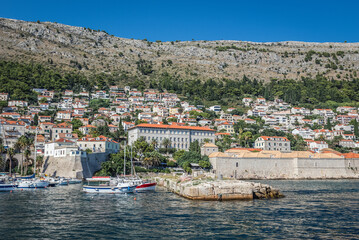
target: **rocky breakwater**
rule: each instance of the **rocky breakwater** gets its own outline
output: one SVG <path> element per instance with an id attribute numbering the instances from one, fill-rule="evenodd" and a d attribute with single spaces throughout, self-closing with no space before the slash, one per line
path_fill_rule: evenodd
<path id="1" fill-rule="evenodd" d="M 241 181 L 239 180 L 216 180 L 212 178 L 201 178 L 193 179 L 190 177 L 183 177 L 164 176 L 160 177 L 156 177 L 155 179 L 159 186 L 162 186 L 175 193 L 183 197 L 193 200 L 216 200 L 220 201 L 225 200 L 243 200 L 264 199 L 285 197 L 280 192 L 280 191 L 268 185 L 258 183 Z"/>

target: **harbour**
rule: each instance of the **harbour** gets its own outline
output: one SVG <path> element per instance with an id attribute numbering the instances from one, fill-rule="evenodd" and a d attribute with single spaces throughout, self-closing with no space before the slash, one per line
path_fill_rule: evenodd
<path id="1" fill-rule="evenodd" d="M 2 217 L 0 221 L 0 233 L 7 239 L 39 238 L 64 239 L 85 239 L 104 238 L 108 239 L 139 238 L 189 239 L 208 238 L 242 238 L 251 239 L 274 238 L 296 239 L 302 238 L 339 239 L 357 239 L 359 230 L 359 216 L 355 214 L 359 209 L 359 180 L 265 180 L 255 181 L 272 186 L 280 190 L 286 197 L 281 199 L 242 201 L 192 201 L 179 196 L 160 187 L 156 187 L 156 192 L 128 194 L 88 194 L 81 191 L 83 185 L 79 184 L 52 188 L 0 193 L 0 210 Z"/>

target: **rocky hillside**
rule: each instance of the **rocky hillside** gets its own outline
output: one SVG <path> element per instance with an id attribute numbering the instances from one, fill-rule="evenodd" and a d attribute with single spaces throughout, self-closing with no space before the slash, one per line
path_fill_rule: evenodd
<path id="1" fill-rule="evenodd" d="M 217 79 L 226 78 L 232 79 L 241 78 L 244 74 L 251 78 L 255 78 L 266 81 L 272 78 L 290 78 L 297 79 L 303 76 L 313 76 L 319 73 L 335 79 L 350 79 L 356 76 L 359 69 L 359 43 L 322 43 L 288 42 L 262 43 L 235 41 L 224 41 L 150 42 L 146 40 L 135 40 L 116 37 L 103 31 L 92 30 L 84 27 L 76 27 L 50 22 L 30 22 L 0 18 L 0 60 L 33 61 L 44 63 L 61 69 L 81 71 L 85 73 L 94 72 L 103 72 L 117 74 L 125 73 L 132 76 L 138 76 L 145 79 L 153 77 L 164 72 L 183 78 Z"/>

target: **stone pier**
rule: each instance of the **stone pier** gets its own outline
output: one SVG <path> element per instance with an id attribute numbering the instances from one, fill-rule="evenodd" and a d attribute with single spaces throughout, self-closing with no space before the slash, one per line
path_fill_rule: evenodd
<path id="1" fill-rule="evenodd" d="M 196 179 L 172 177 L 170 176 L 164 176 L 160 177 L 154 177 L 159 186 L 163 186 L 168 190 L 181 196 L 193 200 L 215 200 L 219 201 L 226 200 L 246 200 L 276 198 L 284 197 L 279 190 L 275 189 L 268 185 L 258 183 L 241 181 L 239 180 L 215 180 L 211 178 Z"/>

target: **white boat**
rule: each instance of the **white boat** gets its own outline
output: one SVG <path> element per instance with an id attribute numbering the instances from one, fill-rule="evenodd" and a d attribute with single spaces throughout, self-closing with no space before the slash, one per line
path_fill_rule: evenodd
<path id="1" fill-rule="evenodd" d="M 72 178 L 68 180 L 68 184 L 78 184 L 82 183 L 82 180 L 78 179 L 77 179 Z"/>
<path id="2" fill-rule="evenodd" d="M 0 192 L 8 191 L 12 191 L 15 190 L 16 186 L 16 185 L 9 183 L 0 183 Z"/>
<path id="3" fill-rule="evenodd" d="M 155 191 L 155 190 L 157 183 L 155 182 L 147 182 L 140 179 L 139 181 L 138 179 L 138 185 L 135 190 L 137 192 L 154 191 Z"/>
<path id="4" fill-rule="evenodd" d="M 59 184 L 59 180 L 52 177 L 46 177 L 48 178 L 44 178 L 49 182 L 49 187 L 55 187 Z"/>
<path id="5" fill-rule="evenodd" d="M 16 185 L 8 180 L 8 178 L 4 177 L 6 178 L 1 178 L 0 181 L 0 192 L 9 191 L 15 190 L 16 186 Z"/>
<path id="6" fill-rule="evenodd" d="M 23 189 L 24 188 L 45 188 L 49 186 L 49 182 L 45 180 L 39 179 L 27 179 L 25 180 L 20 180 L 18 183 L 17 188 Z"/>
<path id="7" fill-rule="evenodd" d="M 120 193 L 133 193 L 136 188 L 136 185 L 134 185 L 129 182 L 120 182 L 116 185 L 107 185 L 109 186 L 103 185 L 97 185 L 99 186 L 91 185 L 84 185 L 83 187 L 83 191 L 89 193 L 113 193 L 111 194 Z"/>
<path id="8" fill-rule="evenodd" d="M 128 181 L 127 179 L 123 178 L 118 178 L 114 179 L 110 177 L 95 177 L 93 178 L 87 179 L 86 178 L 87 182 L 83 187 L 83 191 L 89 193 L 113 193 L 111 194 L 120 193 L 133 193 L 135 190 L 137 186 L 135 182 L 133 181 Z M 126 171 L 126 149 L 125 147 L 124 162 L 124 174 Z"/>
<path id="9" fill-rule="evenodd" d="M 60 186 L 65 186 L 69 185 L 69 180 L 64 178 L 60 178 L 58 184 Z"/>

